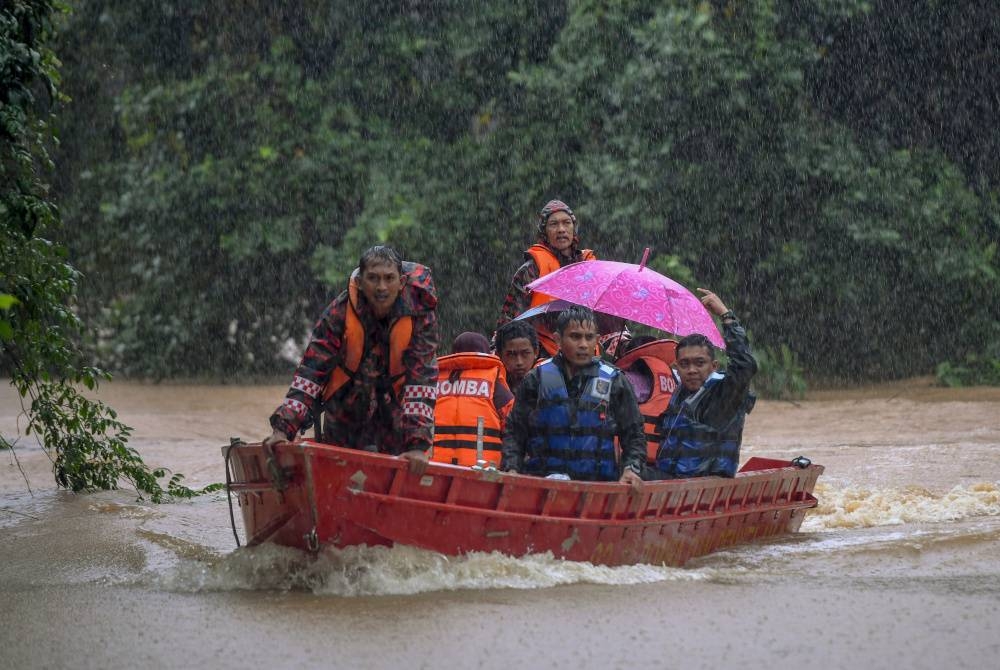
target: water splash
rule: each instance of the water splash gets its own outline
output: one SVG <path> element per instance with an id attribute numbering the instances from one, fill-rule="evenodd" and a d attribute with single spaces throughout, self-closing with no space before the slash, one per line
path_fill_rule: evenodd
<path id="1" fill-rule="evenodd" d="M 872 489 L 849 487 L 836 489 L 821 483 L 816 486 L 815 494 L 819 501 L 819 506 L 810 512 L 802 526 L 803 531 L 824 531 L 847 528 L 863 528 L 914 523 L 934 523 L 1000 515 L 1000 488 L 997 483 L 984 482 L 966 486 L 956 486 L 946 493 L 937 494 L 919 486 L 911 486 L 899 489 Z"/>
<path id="2" fill-rule="evenodd" d="M 549 554 L 514 558 L 496 553 L 473 553 L 460 557 L 451 557 L 410 547 L 353 547 L 325 550 L 317 557 L 295 550 L 274 545 L 239 549 L 216 561 L 185 561 L 173 568 L 151 577 L 157 585 L 165 589 L 186 592 L 248 590 L 310 591 L 316 594 L 337 596 L 404 595 L 435 591 L 513 588 L 530 589 L 569 584 L 637 584 L 679 580 L 699 580 L 709 578 L 701 571 L 646 565 L 611 567 L 555 559 Z"/>

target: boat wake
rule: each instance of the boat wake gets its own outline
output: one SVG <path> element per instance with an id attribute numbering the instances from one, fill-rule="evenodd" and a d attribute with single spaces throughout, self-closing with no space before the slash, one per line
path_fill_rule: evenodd
<path id="1" fill-rule="evenodd" d="M 863 575 L 873 580 L 931 580 L 943 573 L 959 573 L 982 589 L 997 591 L 1000 587 L 993 576 L 996 550 L 1000 543 L 1000 487 L 995 483 L 980 483 L 954 487 L 945 493 L 935 493 L 920 487 L 872 489 L 853 487 L 838 488 L 822 483 L 815 488 L 819 506 L 809 512 L 798 534 L 720 551 L 692 562 L 691 567 L 715 572 L 715 580 L 760 582 L 794 575 L 815 580 L 836 580 L 848 575 Z"/>
<path id="2" fill-rule="evenodd" d="M 920 487 L 876 488 L 831 485 L 820 482 L 815 489 L 820 506 L 808 512 L 800 533 L 721 551 L 691 562 L 684 568 L 644 565 L 612 567 L 554 559 L 550 553 L 514 558 L 496 553 L 472 553 L 458 558 L 405 546 L 329 548 L 315 556 L 293 548 L 266 545 L 229 551 L 220 540 L 226 536 L 216 500 L 174 507 L 171 515 L 157 514 L 147 517 L 128 506 L 101 508 L 141 522 L 136 532 L 145 550 L 145 568 L 140 574 L 122 575 L 122 580 L 180 593 L 255 591 L 300 592 L 342 597 L 421 594 L 427 592 L 499 589 L 535 589 L 574 584 L 623 585 L 678 581 L 722 582 L 765 579 L 767 574 L 807 570 L 810 564 L 842 564 L 845 570 L 874 553 L 880 557 L 879 564 L 905 564 L 912 573 L 914 560 L 930 565 L 944 548 L 959 546 L 974 571 L 986 552 L 994 551 L 1000 530 L 1000 486 L 993 482 L 959 486 L 940 494 Z"/>
<path id="3" fill-rule="evenodd" d="M 648 583 L 675 580 L 693 581 L 707 578 L 707 574 L 694 570 L 646 565 L 611 567 L 555 559 L 549 554 L 532 555 L 518 559 L 496 553 L 472 553 L 458 558 L 409 547 L 353 547 L 325 550 L 315 557 L 299 550 L 271 545 L 239 549 L 214 561 L 184 561 L 172 568 L 150 576 L 157 586 L 167 590 L 187 592 L 252 590 L 307 591 L 319 595 L 346 596 L 405 595 L 436 591 L 498 589 L 534 589 L 570 584 L 595 584 L 618 585 Z"/>

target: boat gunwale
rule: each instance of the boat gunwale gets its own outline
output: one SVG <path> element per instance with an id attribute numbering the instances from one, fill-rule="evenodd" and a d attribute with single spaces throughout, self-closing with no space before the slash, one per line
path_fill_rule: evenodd
<path id="1" fill-rule="evenodd" d="M 432 461 L 428 463 L 424 475 L 455 478 L 476 483 L 491 483 L 554 491 L 615 495 L 621 495 L 626 485 L 620 482 L 600 481 L 559 480 L 496 470 L 477 470 L 467 467 Z M 642 482 L 642 498 L 668 492 L 693 491 L 711 492 L 746 484 L 748 478 L 768 480 L 792 468 L 797 472 L 808 472 L 807 478 L 818 478 L 824 471 L 823 465 L 811 464 L 805 468 L 794 467 L 790 464 L 784 467 L 760 468 L 738 471 L 733 478 L 702 477 Z M 299 453 L 304 457 L 306 472 L 302 473 L 306 481 L 312 481 L 312 458 L 348 460 L 366 466 L 389 470 L 406 470 L 409 466 L 407 461 L 391 455 L 361 451 L 309 440 L 280 443 L 275 450 L 279 458 L 289 452 Z M 259 481 L 233 482 L 232 490 L 246 492 L 251 487 L 270 485 L 264 480 Z M 260 448 L 260 443 L 241 443 L 244 448 Z M 752 457 L 747 463 L 756 459 L 779 462 L 775 459 Z M 815 503 L 815 499 L 807 491 L 807 495 Z M 792 477 L 781 476 L 782 481 Z"/>
<path id="2" fill-rule="evenodd" d="M 607 493 L 620 493 L 625 484 L 615 481 L 560 480 L 497 470 L 476 470 L 469 467 L 430 461 L 424 474 L 457 477 L 474 481 L 502 482 L 508 480 L 527 487 L 570 491 L 574 490 Z M 763 478 L 791 468 L 815 472 L 817 477 L 825 471 L 823 465 L 811 464 L 805 468 L 798 468 L 789 462 L 788 466 L 737 471 L 733 478 L 713 477 L 697 477 L 643 482 L 643 487 L 653 487 L 657 490 L 690 489 L 711 489 L 728 487 L 733 482 L 753 476 Z M 327 458 L 344 458 L 388 469 L 403 470 L 409 467 L 408 462 L 395 456 L 352 449 L 310 440 L 302 440 L 283 444 L 296 447 L 304 453 Z"/>
<path id="3" fill-rule="evenodd" d="M 494 508 L 465 506 L 452 503 L 442 503 L 416 498 L 404 497 L 367 491 L 353 491 L 352 495 L 373 500 L 378 503 L 394 506 L 403 505 L 431 508 L 435 511 L 454 513 L 463 513 L 507 519 L 513 521 L 528 521 L 534 523 L 547 523 L 565 525 L 633 527 L 662 526 L 666 524 L 691 523 L 709 520 L 721 520 L 734 517 L 756 514 L 777 513 L 815 507 L 818 501 L 809 493 L 803 500 L 764 504 L 756 507 L 734 507 L 729 510 L 702 510 L 681 514 L 672 514 L 660 516 L 621 518 L 605 518 L 574 516 L 561 516 L 501 511 Z"/>
<path id="4" fill-rule="evenodd" d="M 311 441 L 295 442 L 311 466 L 313 459 L 331 459 L 356 463 L 359 468 L 372 467 L 392 471 L 392 481 L 387 492 L 352 490 L 351 494 L 377 498 L 380 504 L 419 504 L 443 512 L 467 511 L 478 515 L 513 520 L 542 520 L 553 523 L 613 524 L 631 527 L 705 519 L 721 519 L 759 512 L 776 512 L 817 507 L 818 502 L 809 489 L 823 471 L 822 466 L 814 465 L 788 472 L 793 466 L 755 469 L 739 473 L 733 478 L 710 477 L 644 482 L 640 493 L 634 495 L 623 483 L 553 480 L 515 473 L 473 469 L 463 466 L 431 462 L 422 477 L 437 476 L 447 478 L 448 493 L 443 501 L 433 500 L 400 493 L 405 476 L 399 477 L 409 467 L 407 462 L 391 456 L 353 450 Z M 512 490 L 532 491 L 550 498 L 561 495 L 576 495 L 588 498 L 588 504 L 577 505 L 575 514 L 551 514 L 548 503 L 536 511 L 510 511 L 499 507 L 500 500 L 511 495 Z M 458 481 L 473 486 L 493 485 L 501 488 L 500 496 L 493 504 L 471 505 L 456 502 L 451 494 Z M 589 500 L 604 496 L 604 509 L 612 511 L 594 515 Z M 772 485 L 769 500 L 760 500 Z M 753 488 L 760 485 L 759 491 L 753 495 Z M 785 492 L 785 482 L 793 482 Z M 704 507 L 702 500 L 712 500 Z"/>

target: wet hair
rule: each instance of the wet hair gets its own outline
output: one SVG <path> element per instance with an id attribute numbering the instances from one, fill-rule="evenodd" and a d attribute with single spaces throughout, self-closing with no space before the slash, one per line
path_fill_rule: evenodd
<path id="1" fill-rule="evenodd" d="M 403 269 L 402 260 L 400 256 L 393 248 L 386 245 L 376 245 L 368 249 L 361 255 L 358 266 L 360 273 L 364 273 L 368 265 L 375 264 L 387 263 L 395 266 L 399 274 L 403 275 Z"/>
<path id="2" fill-rule="evenodd" d="M 452 346 L 452 353 L 489 353 L 489 340 L 483 335 L 476 332 L 467 331 L 462 333 L 454 339 Z"/>
<path id="3" fill-rule="evenodd" d="M 499 355 L 503 350 L 507 343 L 514 339 L 524 338 L 528 339 L 533 349 L 537 351 L 539 347 L 538 337 L 535 328 L 525 320 L 514 320 L 505 324 L 497 330 L 496 337 L 496 350 Z"/>
<path id="4" fill-rule="evenodd" d="M 574 321 L 580 323 L 581 325 L 589 323 L 593 325 L 596 331 L 597 326 L 596 317 L 593 311 L 586 307 L 574 305 L 567 309 L 560 312 L 554 330 L 557 333 L 562 334 L 567 326 Z"/>
<path id="5" fill-rule="evenodd" d="M 676 347 L 676 354 L 679 358 L 680 350 L 687 347 L 706 347 L 713 361 L 715 358 L 715 347 L 705 335 L 699 333 L 695 333 L 684 337 L 680 339 Z"/>

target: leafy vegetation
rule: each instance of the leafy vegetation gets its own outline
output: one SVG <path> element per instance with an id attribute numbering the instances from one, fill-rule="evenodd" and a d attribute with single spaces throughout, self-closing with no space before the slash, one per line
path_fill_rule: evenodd
<path id="1" fill-rule="evenodd" d="M 602 257 L 638 261 L 644 246 L 654 247 L 651 265 L 718 291 L 781 361 L 788 351 L 811 376 L 832 381 L 877 380 L 929 372 L 939 363 L 979 353 L 1000 334 L 1000 218 L 993 114 L 998 84 L 994 75 L 997 11 L 964 3 L 841 0 L 798 2 L 579 0 L 562 3 L 481 0 L 473 12 L 461 3 L 275 3 L 81 0 L 62 33 L 66 80 L 76 111 L 64 119 L 57 186 L 70 226 L 60 235 L 89 279 L 80 292 L 79 313 L 97 327 L 88 348 L 102 366 L 145 377 L 205 375 L 224 378 L 287 372 L 290 363 L 277 355 L 286 339 L 302 337 L 366 246 L 383 241 L 434 267 L 446 339 L 463 330 L 491 331 L 507 284 L 533 234 L 533 214 L 551 196 L 569 201 L 580 217 L 583 241 Z M 892 50 L 879 40 L 888 35 L 920 48 Z M 861 103 L 876 99 L 874 116 Z"/>
<path id="2" fill-rule="evenodd" d="M 53 168 L 47 150 L 54 126 L 53 108 L 60 99 L 57 87 L 59 62 L 48 45 L 53 31 L 52 17 L 57 3 L 40 1 L 5 4 L 0 11 L 0 350 L 3 370 L 11 375 L 11 383 L 26 402 L 27 433 L 36 435 L 52 457 L 56 482 L 75 491 L 117 488 L 120 480 L 126 480 L 157 503 L 168 496 L 189 497 L 197 493 L 182 484 L 183 475 L 173 474 L 163 486 L 159 480 L 168 477 L 166 469 L 150 469 L 127 443 L 131 428 L 119 421 L 113 409 L 82 394 L 80 388 L 94 389 L 108 374 L 84 363 L 75 339 L 83 328 L 74 301 L 81 274 L 67 261 L 67 249 L 50 239 L 61 223 L 59 210 L 50 199 L 42 173 Z M 13 442 L 0 435 L 0 445 L 13 449 Z"/>
<path id="3" fill-rule="evenodd" d="M 946 361 L 938 365 L 936 369 L 936 378 L 940 385 L 951 387 L 959 387 L 981 385 L 1000 386 L 1000 358 L 970 355 L 961 363 Z"/>
<path id="4" fill-rule="evenodd" d="M 753 388 L 762 398 L 785 400 L 798 400 L 803 398 L 807 389 L 807 384 L 804 378 L 803 371 L 796 354 L 787 345 L 783 344 L 778 347 L 765 347 L 754 352 L 758 365 L 758 371 L 753 380 Z"/>
<path id="5" fill-rule="evenodd" d="M 270 374 L 288 369 L 279 345 L 301 334 L 340 285 L 359 251 L 373 242 L 388 242 L 436 269 L 446 337 L 467 329 L 490 331 L 511 272 L 533 236 L 532 214 L 551 195 L 570 201 L 581 218 L 583 242 L 604 257 L 637 260 L 644 245 L 655 248 L 651 264 L 693 284 L 710 286 L 737 308 L 779 368 L 834 381 L 873 380 L 923 373 L 944 362 L 944 378 L 998 355 L 990 346 L 1000 340 L 998 170 L 994 122 L 998 95 L 994 64 L 1000 15 L 987 5 L 889 0 L 784 2 L 581 0 L 566 3 L 478 2 L 474 13 L 459 3 L 275 3 L 81 0 L 65 20 L 59 44 L 74 112 L 61 118 L 60 171 L 51 175 L 69 227 L 57 227 L 58 213 L 33 170 L 48 163 L 43 144 L 52 124 L 46 110 L 56 100 L 53 53 L 13 37 L 29 22 L 37 35 L 50 35 L 52 2 L 16 3 L 3 13 L 4 145 L 4 226 L 0 326 L 7 369 L 36 346 L 45 372 L 60 380 L 99 378 L 98 372 L 67 373 L 59 348 L 85 321 L 96 325 L 85 350 L 102 366 L 141 376 Z M 54 308 L 39 313 L 35 284 Z"/>

